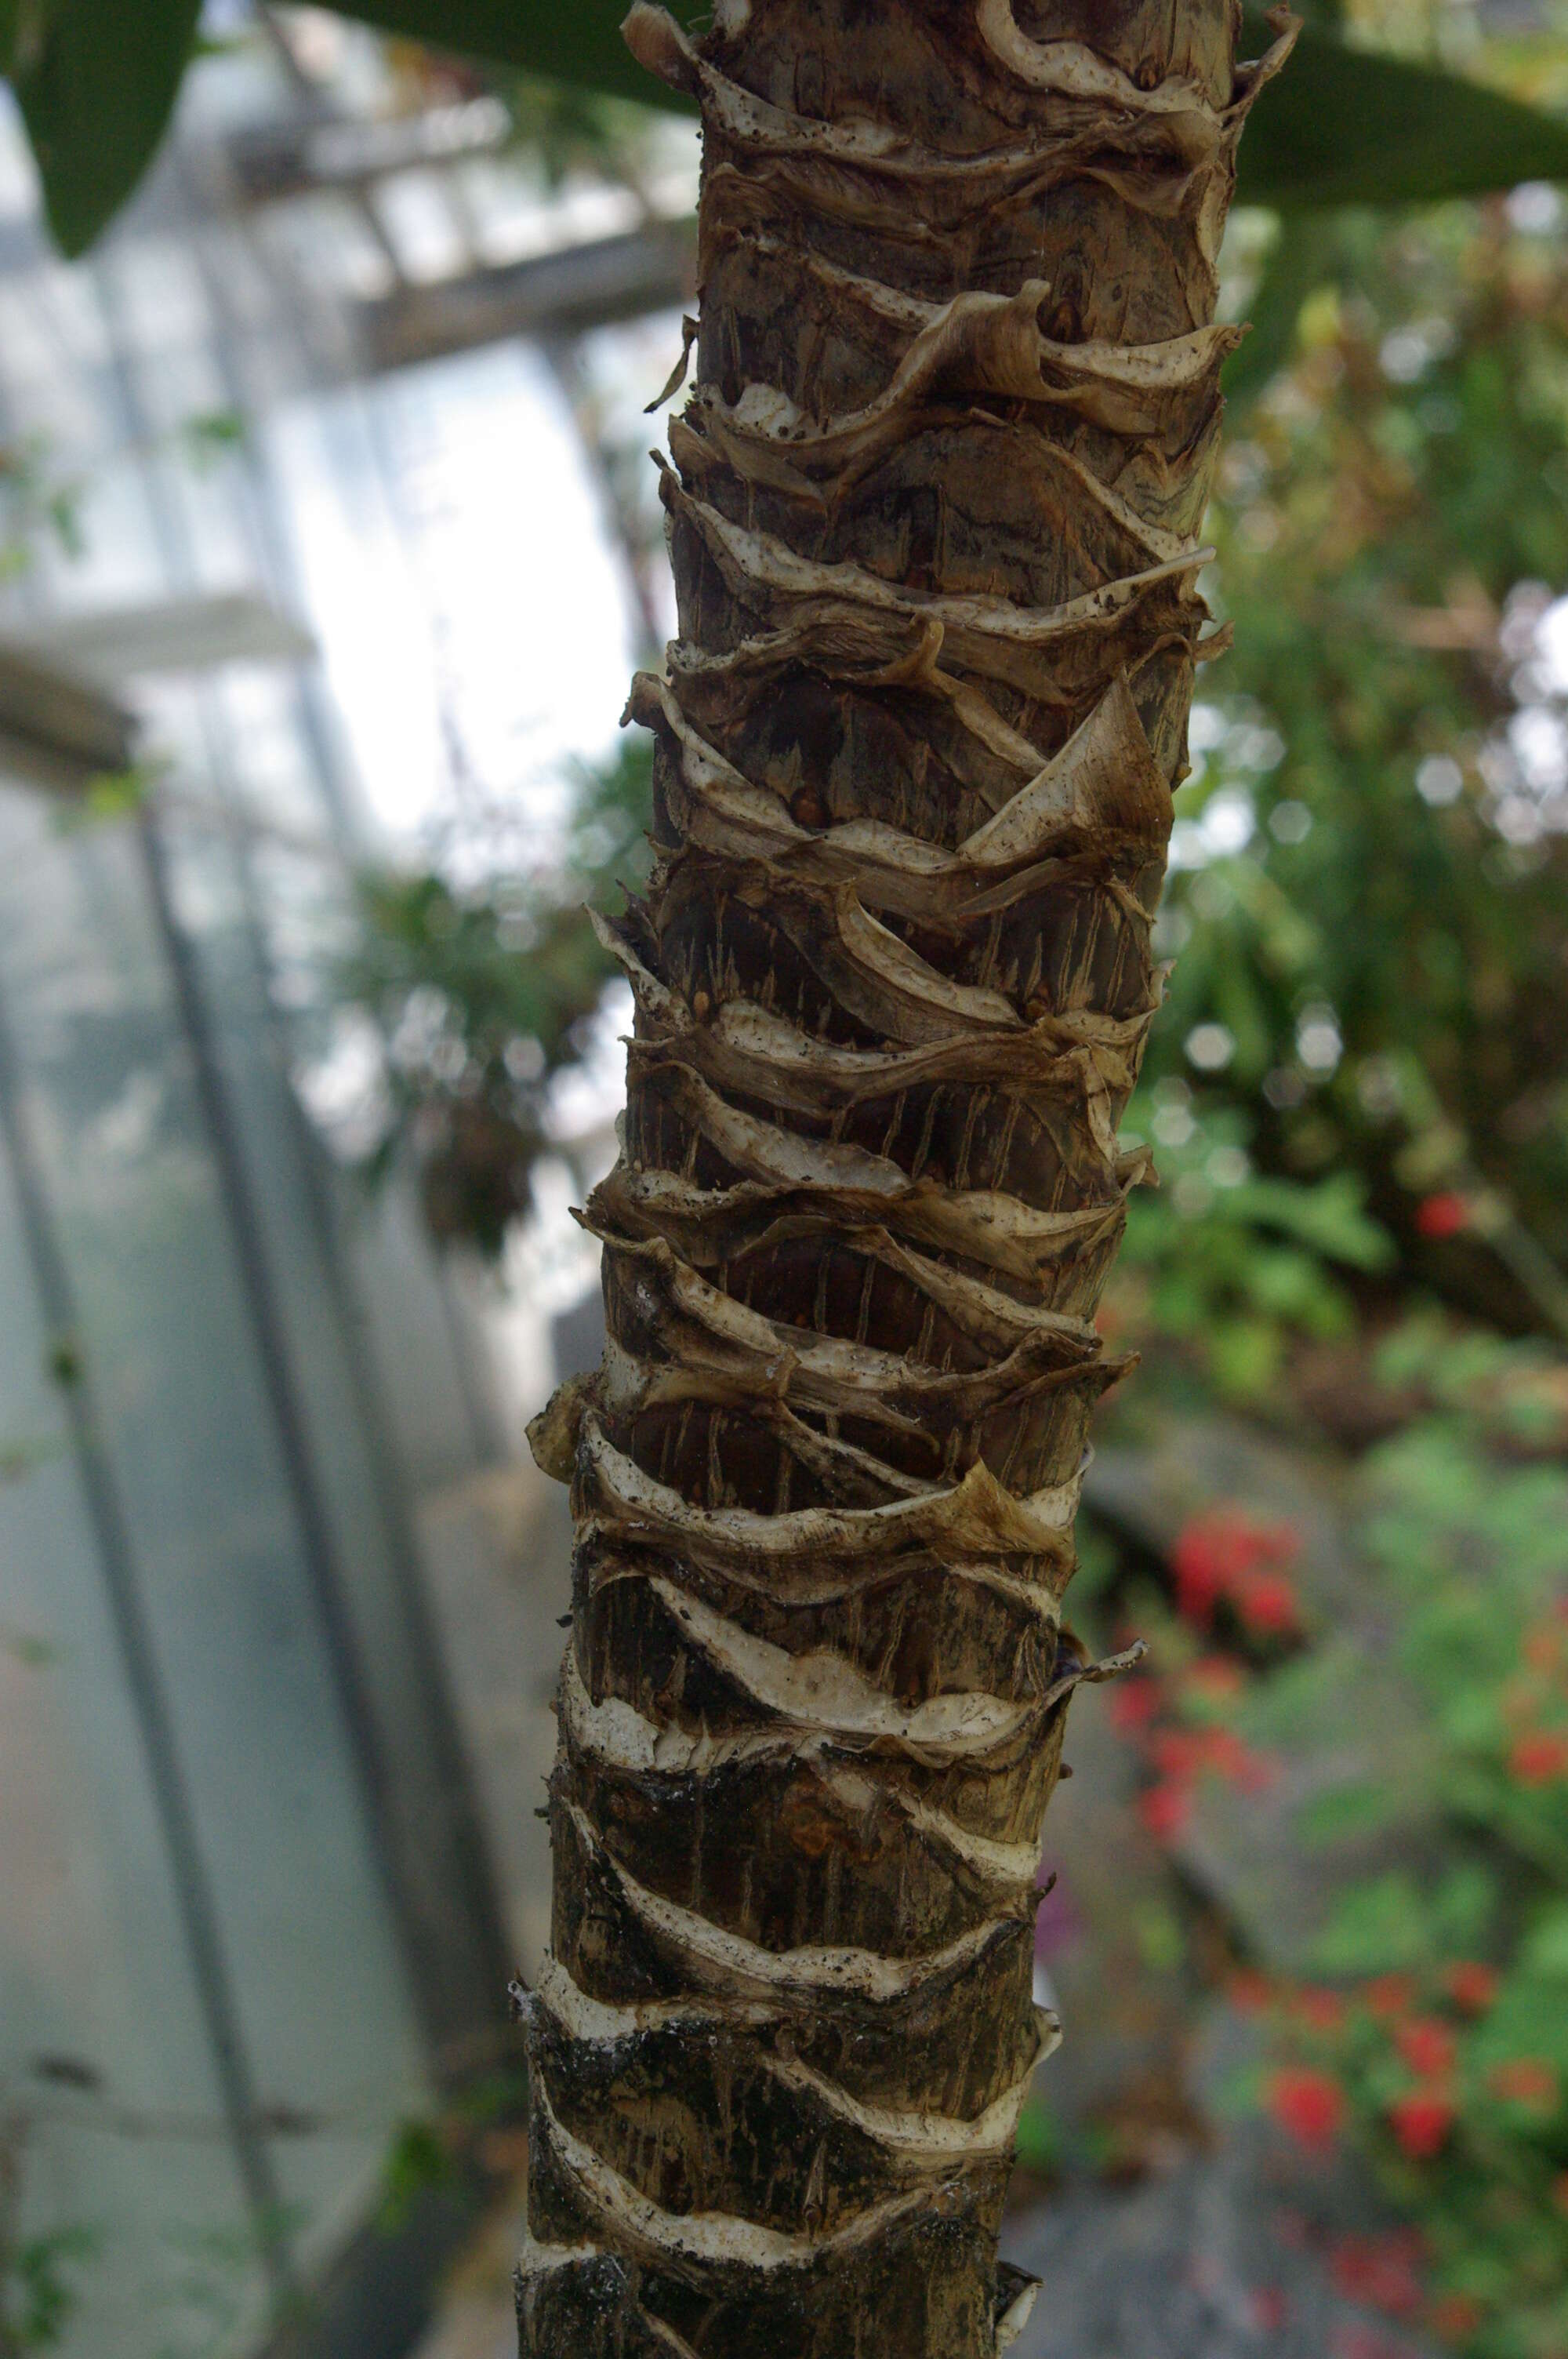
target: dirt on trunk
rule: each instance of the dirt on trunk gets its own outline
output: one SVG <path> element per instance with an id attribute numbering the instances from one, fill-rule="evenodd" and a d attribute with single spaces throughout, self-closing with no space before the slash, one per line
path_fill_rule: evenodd
<path id="1" fill-rule="evenodd" d="M 1061 1618 L 1090 1408 L 1118 1374 L 1092 1323 L 1130 1188 L 1149 1173 L 1116 1139 L 1161 986 L 1150 947 L 1196 664 L 1218 647 L 1195 585 L 1231 329 L 1214 326 L 1217 251 L 1247 104 L 1288 46 L 1238 67 L 1230 0 L 722 0 L 700 45 L 645 5 L 627 23 L 638 57 L 700 101 L 705 130 L 697 378 L 663 471 L 680 614 L 665 674 L 634 682 L 632 713 L 656 734 L 655 872 L 644 899 L 605 932 L 637 1002 L 622 1159 L 585 1214 L 604 1245 L 607 1357 L 537 1421 L 539 1462 L 573 1483 L 576 1593 L 549 1803 L 556 1882 L 551 1957 L 522 2007 L 533 2071 L 533 2163 L 519 2310 L 524 2359 L 989 2359 L 1018 2332 L 1034 2289 L 996 2256 L 1015 2123 L 1030 2075 L 1057 2034 L 1031 1992 L 1037 1861 L 1071 1693 L 1115 1667 L 1087 1663 Z"/>

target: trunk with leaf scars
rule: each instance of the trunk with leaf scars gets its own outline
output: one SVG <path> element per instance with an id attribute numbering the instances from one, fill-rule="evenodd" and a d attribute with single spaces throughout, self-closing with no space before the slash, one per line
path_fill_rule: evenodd
<path id="1" fill-rule="evenodd" d="M 656 737 L 654 880 L 609 940 L 637 1001 L 622 1157 L 585 1216 L 604 1245 L 609 1348 L 599 1374 L 559 1393 L 535 1430 L 540 1462 L 574 1484 L 575 1604 L 550 1800 L 556 1884 L 552 1956 L 522 2006 L 534 2075 L 529 2235 L 519 2281 L 522 2352 L 541 2359 L 988 2359 L 1017 2333 L 1033 2290 L 996 2252 L 1018 2108 L 1055 2027 L 1031 1999 L 1036 1864 L 1071 1692 L 1116 1666 L 1087 1663 L 1060 1618 L 1087 1419 L 1115 1375 L 1091 1322 L 1141 1159 L 1119 1155 L 1116 1132 L 1160 989 L 1149 949 L 1203 623 L 1197 540 L 1218 431 L 1216 258 L 1246 105 L 1272 64 L 1238 68 L 1230 0 L 727 0 L 697 48 L 654 7 L 634 7 L 626 34 L 643 61 L 699 98 L 705 128 L 697 380 L 663 472 L 681 616 L 664 677 L 637 679 L 631 711 Z"/>

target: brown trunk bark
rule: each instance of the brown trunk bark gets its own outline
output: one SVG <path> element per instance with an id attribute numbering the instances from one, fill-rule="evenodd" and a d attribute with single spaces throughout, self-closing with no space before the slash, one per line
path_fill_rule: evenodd
<path id="1" fill-rule="evenodd" d="M 700 98 L 705 126 L 698 378 L 664 472 L 682 632 L 663 679 L 638 678 L 632 711 L 656 734 L 654 880 L 611 940 L 637 997 L 622 1159 L 586 1215 L 603 1243 L 610 1348 L 599 1375 L 557 1397 L 535 1438 L 541 1462 L 573 1480 L 577 1591 L 550 1801 L 556 1885 L 552 1959 L 523 2006 L 533 2068 L 533 2162 L 519 2310 L 524 2359 L 989 2359 L 1019 2328 L 1031 2291 L 996 2256 L 1014 2125 L 1029 2074 L 1055 2035 L 1031 1998 L 1036 1864 L 1072 1690 L 1098 1675 L 1059 1619 L 1090 1405 L 1116 1374 L 1091 1321 L 1140 1161 L 1115 1139 L 1160 988 L 1149 949 L 1205 610 L 1194 584 L 1219 417 L 1216 259 L 1242 118 L 1261 71 L 1234 66 L 1234 1 L 727 0 L 697 50 L 651 6 L 627 22 L 638 55 Z"/>

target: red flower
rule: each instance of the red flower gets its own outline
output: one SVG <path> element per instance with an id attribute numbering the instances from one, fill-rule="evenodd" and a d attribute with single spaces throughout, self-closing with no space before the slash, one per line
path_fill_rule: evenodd
<path id="1" fill-rule="evenodd" d="M 1146 1676 L 1119 1681 L 1113 1688 L 1109 1707 L 1113 1725 L 1123 1734 L 1135 1734 L 1146 1727 L 1159 1714 L 1162 1701 L 1160 1681 Z"/>
<path id="2" fill-rule="evenodd" d="M 1228 1729 L 1212 1729 L 1208 1734 L 1206 1763 L 1214 1773 L 1250 1792 L 1259 1791 L 1270 1782 L 1275 1771 L 1272 1760 L 1247 1746 Z"/>
<path id="3" fill-rule="evenodd" d="M 1421 2254 L 1420 2239 L 1408 2232 L 1377 2235 L 1347 2235 L 1336 2244 L 1330 2256 L 1331 2274 L 1338 2290 L 1349 2299 L 1367 2303 L 1395 2316 L 1410 2316 L 1422 2306 L 1422 2290 L 1418 2271 Z"/>
<path id="4" fill-rule="evenodd" d="M 1293 1633 L 1299 1626 L 1299 1607 L 1294 1587 L 1284 1574 L 1250 1572 L 1239 1576 L 1233 1588 L 1234 1601 L 1244 1623 L 1253 1631 L 1271 1635 Z"/>
<path id="5" fill-rule="evenodd" d="M 1416 1209 L 1415 1226 L 1422 1237 L 1433 1240 L 1445 1239 L 1466 1229 L 1473 1219 L 1470 1200 L 1461 1192 L 1450 1190 L 1431 1194 L 1421 1200 Z"/>
<path id="6" fill-rule="evenodd" d="M 1249 1750 L 1237 1771 L 1237 1781 L 1245 1791 L 1251 1793 L 1260 1792 L 1272 1783 L 1278 1772 L 1276 1756 Z"/>
<path id="7" fill-rule="evenodd" d="M 1450 1969 L 1445 1978 L 1448 1994 L 1455 2005 L 1466 2013 L 1477 2015 L 1487 2012 L 1494 2002 L 1498 1985 L 1498 1975 L 1494 1968 L 1477 1960 L 1458 1962 Z"/>
<path id="8" fill-rule="evenodd" d="M 1559 2096 L 1559 2077 L 1555 2067 L 1548 2059 L 1527 2057 L 1509 2060 L 1494 2067 L 1487 2076 L 1488 2088 L 1499 2098 L 1546 2114 L 1555 2110 Z"/>
<path id="9" fill-rule="evenodd" d="M 1416 2017 L 1399 2026 L 1394 2036 L 1400 2057 L 1411 2071 L 1424 2079 L 1438 2079 L 1452 2071 L 1457 2045 L 1452 2028 L 1433 2017 Z"/>
<path id="10" fill-rule="evenodd" d="M 1256 1969 L 1243 1969 L 1235 1972 L 1227 1984 L 1227 1995 L 1233 2006 L 1246 2013 L 1260 2013 L 1267 2009 L 1273 1998 L 1273 1986 L 1266 1976 Z"/>
<path id="11" fill-rule="evenodd" d="M 1223 1655 L 1207 1655 L 1192 1665 L 1185 1677 L 1185 1685 L 1191 1694 L 1206 1701 L 1222 1703 L 1234 1698 L 1246 1684 L 1246 1676 L 1240 1665 Z"/>
<path id="12" fill-rule="evenodd" d="M 1411 1977 L 1400 1974 L 1389 1974 L 1374 1979 L 1365 1986 L 1361 1996 L 1368 2009 L 1378 2020 L 1390 2020 L 1407 2012 L 1415 1997 L 1415 1986 Z"/>
<path id="13" fill-rule="evenodd" d="M 1269 2083 L 1267 2104 L 1273 2120 L 1303 2146 L 1318 2149 L 1332 2143 L 1344 2125 L 1347 2110 L 1344 2093 L 1338 2083 L 1325 2072 L 1299 2068 L 1284 2068 L 1273 2073 Z"/>
<path id="14" fill-rule="evenodd" d="M 1283 2329 L 1290 2312 L 1285 2293 L 1277 2285 L 1254 2288 L 1248 2299 L 1252 2325 L 1260 2333 L 1277 2336 Z"/>
<path id="15" fill-rule="evenodd" d="M 1177 1609 L 1187 1619 L 1206 1627 L 1226 1588 L 1227 1577 L 1224 1565 L 1207 1533 L 1190 1524 L 1177 1539 L 1173 1551 L 1173 1567 L 1175 1574 Z"/>
<path id="16" fill-rule="evenodd" d="M 1166 1780 L 1145 1790 L 1139 1798 L 1138 1808 L 1140 1817 L 1146 1830 L 1160 1842 L 1171 1842 L 1180 1833 L 1186 1821 L 1189 1810 L 1189 1796 L 1184 1786 Z"/>
<path id="17" fill-rule="evenodd" d="M 1161 1776 L 1169 1780 L 1185 1780 L 1195 1777 L 1206 1762 L 1209 1750 L 1206 1734 L 1201 1732 L 1175 1729 L 1165 1729 L 1153 1734 L 1148 1748 L 1150 1762 Z"/>
<path id="18" fill-rule="evenodd" d="M 1174 1541 L 1171 1557 L 1180 1613 L 1206 1627 L 1218 1603 L 1234 1595 L 1238 1584 L 1263 1567 L 1288 1564 L 1300 1550 L 1300 1538 L 1290 1525 L 1263 1523 L 1232 1507 L 1221 1506 L 1206 1511 L 1189 1520 Z"/>
<path id="19" fill-rule="evenodd" d="M 1453 2100 L 1440 2090 L 1420 2090 L 1396 2099 L 1389 2107 L 1389 2120 L 1399 2146 L 1410 2159 L 1421 2161 L 1433 2158 L 1445 2146 L 1456 2114 Z"/>
<path id="20" fill-rule="evenodd" d="M 1206 1772 L 1251 1791 L 1258 1791 L 1268 1783 L 1273 1773 L 1272 1762 L 1245 1745 L 1230 1729 L 1219 1727 L 1165 1727 L 1155 1730 L 1146 1740 L 1146 1758 L 1162 1781 L 1184 1788 Z"/>
<path id="21" fill-rule="evenodd" d="M 1297 1993 L 1292 2011 L 1307 2028 L 1323 2035 L 1334 2035 L 1343 2027 L 1346 2011 L 1344 2000 L 1336 1991 L 1308 1988 Z"/>
<path id="22" fill-rule="evenodd" d="M 1334 2330 L 1329 2348 L 1329 2359 L 1408 2359 L 1409 2344 L 1402 2339 L 1397 2345 L 1379 2331 L 1369 2330 L 1357 2321 Z"/>
<path id="23" fill-rule="evenodd" d="M 1538 1669 L 1555 1669 L 1562 1647 L 1562 1633 L 1548 1624 L 1539 1624 L 1527 1631 L 1521 1643 L 1521 1653 L 1524 1660 L 1530 1668 Z"/>
<path id="24" fill-rule="evenodd" d="M 1511 1775 L 1520 1783 L 1531 1787 L 1551 1784 L 1568 1776 L 1568 1735 L 1539 1731 L 1518 1738 L 1510 1750 L 1509 1765 Z"/>

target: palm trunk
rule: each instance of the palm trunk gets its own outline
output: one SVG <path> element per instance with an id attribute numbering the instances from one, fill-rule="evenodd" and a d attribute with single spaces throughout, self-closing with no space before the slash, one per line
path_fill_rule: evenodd
<path id="1" fill-rule="evenodd" d="M 586 1214 L 604 1244 L 609 1351 L 597 1376 L 557 1396 L 535 1433 L 540 1462 L 572 1480 L 579 1547 L 550 1805 L 556 1884 L 552 1957 L 524 2006 L 533 2072 L 533 2161 L 519 2310 L 524 2359 L 989 2359 L 1019 2327 L 1033 2290 L 996 2259 L 1014 2126 L 1029 2075 L 1056 2035 L 1031 1996 L 1037 1861 L 1072 1690 L 1098 1675 L 1060 1620 L 1090 1406 L 1116 1375 L 1091 1321 L 1141 1163 L 1115 1137 L 1160 990 L 1149 947 L 1205 614 L 1195 583 L 1230 331 L 1213 327 L 1217 255 L 1242 116 L 1265 69 L 1235 69 L 1233 0 L 1033 0 L 1022 26 L 1003 0 L 723 0 L 699 49 L 645 5 L 627 23 L 638 56 L 702 102 L 700 370 L 664 477 L 681 620 L 665 679 L 638 678 L 632 712 L 656 733 L 655 877 L 611 940 L 637 998 L 622 1158 Z"/>

